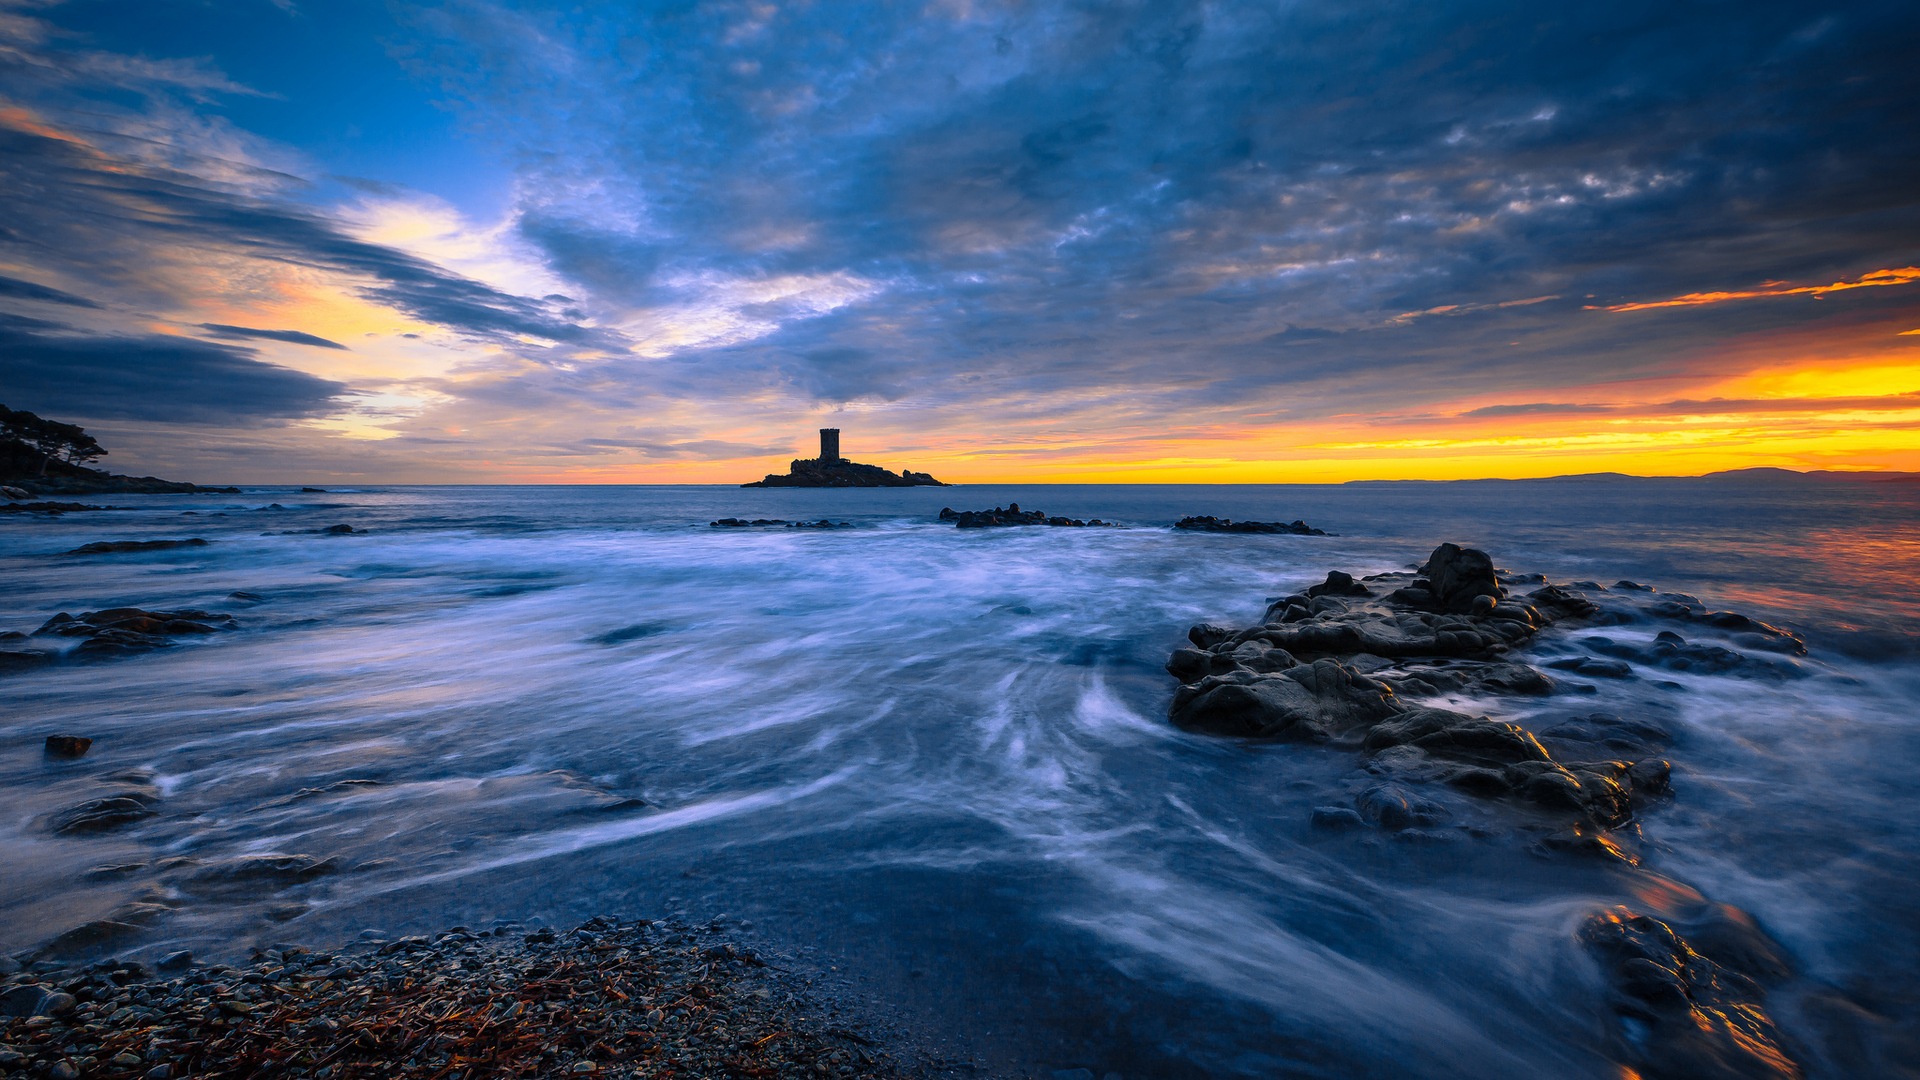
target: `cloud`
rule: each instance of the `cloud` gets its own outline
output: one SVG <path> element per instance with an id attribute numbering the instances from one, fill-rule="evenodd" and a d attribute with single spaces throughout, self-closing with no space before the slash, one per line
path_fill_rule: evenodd
<path id="1" fill-rule="evenodd" d="M 1611 385 L 1641 379 L 1675 402 L 1725 386 L 1726 343 L 1876 339 L 1915 324 L 1909 278 L 1920 244 L 1919 70 L 1905 56 L 1920 22 L 1912 4 L 1867 0 L 1816 19 L 1784 0 L 1743 7 L 1530 7 L 1505 0 L 1077 5 L 1051 2 L 878 8 L 837 5 L 575 6 L 469 1 L 389 8 L 398 26 L 307 4 L 295 33 L 242 43 L 199 32 L 219 16 L 182 8 L 183 38 L 225 57 L 114 59 L 90 43 L 113 39 L 87 4 L 41 7 L 11 36 L 17 101 L 0 115 L 0 272 L 57 284 L 101 306 L 98 330 L 140 339 L 156 322 L 246 333 L 260 353 L 352 382 L 361 436 L 392 436 L 390 453 L 486 444 L 490 460 L 767 452 L 770 428 L 809 427 L 808 413 L 843 407 L 886 438 L 938 446 L 984 433 L 1042 456 L 1091 432 L 1288 431 L 1335 416 L 1459 423 L 1455 403 L 1497 401 L 1471 418 L 1604 423 Z M 350 140 L 272 120 L 302 144 L 275 148 L 224 117 L 263 115 L 220 67 L 239 51 L 293 50 L 286 68 L 229 65 L 290 102 L 347 100 L 369 75 L 314 43 L 380 39 L 412 79 L 353 116 Z M 448 165 L 416 152 L 407 106 L 450 112 L 473 153 Z M 1780 295 L 1821 295 L 1822 304 L 1758 303 Z M 280 347 L 353 341 L 353 351 Z M 637 412 L 661 424 L 625 433 Z"/>
<path id="2" fill-rule="evenodd" d="M 1459 414 L 1465 417 L 1493 417 L 1535 415 L 1565 415 L 1612 412 L 1616 410 L 1613 406 L 1562 403 L 1528 403 L 1524 404 L 1496 405 L 1478 408 Z"/>
<path id="3" fill-rule="evenodd" d="M 1898 286 L 1920 282 L 1920 267 L 1875 270 L 1850 281 L 1841 281 L 1819 286 L 1791 286 L 1783 282 L 1770 282 L 1756 290 L 1695 292 L 1664 300 L 1610 305 L 1598 309 L 1613 312 L 1626 312 L 1662 308 L 1699 306 L 1737 300 L 1803 295 L 1819 298 L 1838 292 L 1861 288 Z"/>
<path id="4" fill-rule="evenodd" d="M 0 380 L 13 406 L 63 418 L 106 419 L 245 426 L 323 415 L 338 409 L 345 385 L 258 361 L 248 349 L 161 335 L 113 337 L 46 333 L 0 322 Z"/>
<path id="5" fill-rule="evenodd" d="M 169 272 L 185 259 L 258 260 L 346 276 L 364 298 L 476 339 L 516 345 L 535 342 L 616 345 L 619 337 L 557 314 L 550 302 L 508 293 L 397 249 L 354 238 L 341 226 L 300 207 L 251 194 L 187 173 L 122 157 L 73 134 L 17 113 L 0 113 L 0 153 L 12 166 L 0 175 L 0 198 L 13 207 L 11 243 L 0 237 L 0 252 L 17 252 L 57 264 L 69 277 L 94 280 L 102 292 L 116 292 L 131 303 L 179 304 L 208 282 Z"/>
<path id="6" fill-rule="evenodd" d="M 215 323 L 200 323 L 200 327 L 211 332 L 217 337 L 236 339 L 263 339 L 340 350 L 346 350 L 347 346 L 325 338 L 295 330 L 281 330 L 253 328 Z"/>
<path id="7" fill-rule="evenodd" d="M 32 282 L 0 275 L 0 298 L 6 298 L 37 301 L 86 308 L 98 308 L 98 304 L 79 296 Z"/>

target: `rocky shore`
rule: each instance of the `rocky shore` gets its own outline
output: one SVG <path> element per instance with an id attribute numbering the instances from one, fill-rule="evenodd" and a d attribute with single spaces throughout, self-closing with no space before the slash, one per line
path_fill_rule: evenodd
<path id="1" fill-rule="evenodd" d="M 1554 647 L 1575 653 L 1547 665 L 1570 676 L 1646 679 L 1652 669 L 1763 679 L 1796 678 L 1805 643 L 1790 631 L 1632 582 L 1553 585 L 1538 575 L 1505 575 L 1484 551 L 1442 543 L 1416 571 L 1361 577 L 1334 570 L 1318 585 L 1272 601 L 1261 624 L 1241 630 L 1198 625 L 1165 665 L 1180 682 L 1168 714 L 1182 728 L 1222 735 L 1315 743 L 1354 750 L 1360 772 L 1350 803 L 1318 806 L 1312 825 L 1328 831 L 1368 830 L 1408 841 L 1521 837 L 1543 856 L 1587 855 L 1639 866 L 1641 817 L 1674 796 L 1669 730 L 1649 719 L 1550 707 L 1552 698 L 1592 690 L 1591 685 L 1553 679 L 1518 654 L 1544 646 L 1543 635 L 1588 627 L 1666 625 L 1645 642 L 1623 635 L 1568 636 Z M 1622 1054 L 1648 1064 L 1649 1076 L 1799 1075 L 1765 1004 L 1766 987 L 1790 972 L 1784 951 L 1739 910 L 1694 895 L 1698 930 L 1624 907 L 1597 912 L 1586 920 L 1580 938 L 1610 984 Z M 1546 702 L 1524 723 L 1441 706 L 1439 700 L 1516 698 Z M 1495 813 L 1471 818 L 1452 793 L 1492 806 Z M 1671 627 L 1677 623 L 1720 640 L 1692 642 Z M 1686 889 L 1662 878 L 1660 893 Z"/>
<path id="2" fill-rule="evenodd" d="M 346 1078 L 625 1077 L 754 1078 L 892 1077 L 902 1074 L 897 1063 L 856 1032 L 836 1027 L 799 978 L 726 938 L 719 927 L 600 917 L 563 934 L 506 922 L 480 931 L 458 927 L 436 936 L 387 938 L 370 931 L 348 948 L 328 951 L 286 944 L 256 953 L 248 966 L 196 966 L 187 954 L 171 955 L 153 967 L 109 960 L 82 967 L 1 959 L 0 1074 L 56 1080 L 279 1077 Z"/>

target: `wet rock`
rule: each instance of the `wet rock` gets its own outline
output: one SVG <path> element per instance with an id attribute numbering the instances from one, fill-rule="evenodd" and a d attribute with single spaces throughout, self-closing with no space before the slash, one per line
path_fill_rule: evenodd
<path id="1" fill-rule="evenodd" d="M 1643 1038 L 1624 1037 L 1647 1077 L 1758 1077 L 1798 1076 L 1801 1070 L 1787 1052 L 1778 1027 L 1764 1007 L 1765 990 L 1760 979 L 1709 958 L 1664 921 L 1620 907 L 1593 916 L 1580 930 L 1580 940 L 1599 965 L 1610 991 L 1610 1003 L 1616 1015 L 1650 1033 Z"/>
<path id="2" fill-rule="evenodd" d="M 1280 534 L 1314 536 L 1324 536 L 1328 534 L 1299 520 L 1289 523 L 1252 521 L 1238 521 L 1210 516 L 1188 516 L 1175 523 L 1174 528 L 1182 530 L 1227 533 L 1256 534 Z"/>
<path id="3" fill-rule="evenodd" d="M 1365 820 L 1357 810 L 1351 808 L 1338 806 L 1320 806 L 1314 808 L 1311 814 L 1310 823 L 1314 828 L 1338 831 L 1362 827 L 1366 824 Z"/>
<path id="4" fill-rule="evenodd" d="M 1309 588 L 1305 593 L 1310 599 L 1325 596 L 1370 596 L 1370 591 L 1366 586 L 1359 583 L 1349 574 L 1341 571 L 1330 571 L 1324 582 Z"/>
<path id="5" fill-rule="evenodd" d="M 1039 510 L 1024 511 L 1017 503 L 1009 503 L 1007 507 L 978 511 L 956 511 L 951 508 L 942 508 L 938 520 L 952 522 L 959 528 L 985 528 L 1035 526 L 1072 527 L 1107 527 L 1113 524 L 1099 519 L 1082 520 L 1059 516 L 1051 516 Z"/>
<path id="6" fill-rule="evenodd" d="M 1442 609 L 1456 613 L 1470 612 L 1481 597 L 1496 601 L 1506 596 L 1506 590 L 1501 586 L 1491 559 L 1484 551 L 1443 542 L 1420 569 L 1428 583 L 1428 589 Z"/>
<path id="7" fill-rule="evenodd" d="M 116 918 L 92 921 L 59 934 L 43 945 L 37 955 L 44 957 L 69 957 L 96 951 L 103 946 L 137 936 L 143 932 L 143 923 Z"/>
<path id="8" fill-rule="evenodd" d="M 18 672 L 40 667 L 51 663 L 58 658 L 54 652 L 42 649 L 24 649 L 0 648 L 0 674 Z M 18 640 L 26 636 L 15 633 L 0 639 L 8 641 Z"/>
<path id="9" fill-rule="evenodd" d="M 354 534 L 360 531 L 355 529 L 351 524 L 341 523 L 324 528 L 321 532 L 328 535 L 349 535 Z"/>
<path id="10" fill-rule="evenodd" d="M 29 500 L 32 496 L 26 491 L 16 487 L 0 485 L 0 495 L 10 500 L 22 501 Z"/>
<path id="11" fill-rule="evenodd" d="M 1644 621 L 1658 605 L 1677 605 L 1699 624 L 1706 624 L 1696 600 L 1623 588 L 1598 603 L 1588 594 L 1526 574 L 1504 582 L 1486 553 L 1443 543 L 1416 572 L 1373 575 L 1362 582 L 1337 571 L 1311 589 L 1270 600 L 1263 623 L 1241 630 L 1203 624 L 1189 630 L 1190 647 L 1174 651 L 1166 668 L 1181 683 L 1169 707 L 1170 720 L 1183 728 L 1233 736 L 1344 743 L 1362 749 L 1365 771 L 1397 784 L 1437 784 L 1514 806 L 1519 827 L 1544 835 L 1541 847 L 1634 860 L 1637 812 L 1672 795 L 1667 729 L 1652 720 L 1597 714 L 1523 722 L 1422 706 L 1419 701 L 1447 695 L 1550 697 L 1563 689 L 1551 677 L 1512 655 L 1549 629 L 1566 623 Z M 1713 649 L 1664 631 L 1651 643 L 1618 642 L 1596 634 L 1575 641 L 1594 655 L 1557 659 L 1552 668 L 1598 678 L 1631 678 L 1634 663 L 1700 662 Z M 1714 632 L 1762 633 L 1751 620 L 1717 619 Z M 1747 664 L 1788 662 L 1724 650 Z M 1521 600 L 1510 596 L 1508 586 L 1532 588 Z"/>
<path id="12" fill-rule="evenodd" d="M 55 615 L 35 631 L 35 635 L 82 639 L 78 651 L 89 656 L 125 654 L 169 647 L 175 637 L 208 635 L 237 626 L 233 616 L 199 610 L 153 611 L 128 607 L 89 612 L 76 616 L 63 612 Z"/>
<path id="13" fill-rule="evenodd" d="M 309 855 L 268 853 L 235 857 L 204 865 L 193 871 L 186 879 L 189 886 L 201 889 L 220 889 L 265 887 L 278 888 L 300 883 L 335 872 L 339 867 L 338 860 L 331 858 L 319 859 Z"/>
<path id="14" fill-rule="evenodd" d="M 69 556 L 157 551 L 186 547 L 205 547 L 210 542 L 202 538 L 140 541 L 101 541 L 88 543 L 64 553 Z"/>
<path id="15" fill-rule="evenodd" d="M 1444 824 L 1452 815 L 1439 803 L 1419 797 L 1405 787 L 1393 784 L 1383 784 L 1370 787 L 1362 791 L 1355 800 L 1358 816 L 1368 823 L 1390 831 Z"/>
<path id="16" fill-rule="evenodd" d="M 9 988 L 0 993 L 0 1016 L 15 1017 L 54 1016 L 64 1014 L 75 1007 L 75 999 L 72 995 L 38 983 L 24 983 Z"/>
<path id="17" fill-rule="evenodd" d="M 56 814 L 52 822 L 53 831 L 59 834 L 84 834 L 110 830 L 153 816 L 156 812 L 151 805 L 152 799 L 143 793 L 127 792 L 94 799 Z"/>
<path id="18" fill-rule="evenodd" d="M 68 735 L 50 735 L 45 740 L 45 753 L 52 757 L 76 759 L 85 755 L 91 747 L 93 740 L 87 737 Z"/>
<path id="19" fill-rule="evenodd" d="M 1546 664 L 1549 668 L 1566 671 L 1583 676 L 1618 679 L 1632 678 L 1633 674 L 1631 666 L 1623 661 L 1615 659 L 1603 659 L 1595 657 L 1576 657 L 1553 661 Z"/>
<path id="20" fill-rule="evenodd" d="M 69 512 L 104 511 L 125 508 L 68 502 L 50 501 L 31 501 L 0 504 L 0 513 L 43 513 L 51 515 L 57 515 Z"/>
<path id="21" fill-rule="evenodd" d="M 786 519 L 744 519 L 729 517 L 716 520 L 709 523 L 710 527 L 747 527 L 784 526 L 790 524 Z"/>
<path id="22" fill-rule="evenodd" d="M 1274 674 L 1238 670 L 1183 686 L 1176 692 L 1170 716 L 1180 727 L 1226 735 L 1320 741 L 1398 713 L 1402 708 L 1389 688 L 1331 660 L 1322 660 Z"/>

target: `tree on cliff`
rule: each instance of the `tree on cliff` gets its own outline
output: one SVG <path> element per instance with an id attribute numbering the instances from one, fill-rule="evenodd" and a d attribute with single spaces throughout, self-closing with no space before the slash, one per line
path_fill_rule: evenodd
<path id="1" fill-rule="evenodd" d="M 0 403 L 0 440 L 21 444 L 39 453 L 42 458 L 40 472 L 44 475 L 46 466 L 58 457 L 74 465 L 82 465 L 109 453 L 79 426 L 43 418 L 29 411 L 12 409 Z"/>

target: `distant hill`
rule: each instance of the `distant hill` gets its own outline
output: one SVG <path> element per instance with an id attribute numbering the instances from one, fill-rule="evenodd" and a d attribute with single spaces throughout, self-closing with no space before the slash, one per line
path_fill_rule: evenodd
<path id="1" fill-rule="evenodd" d="M 1775 467 L 1754 467 L 1745 469 L 1725 470 L 1694 476 L 1644 476 L 1615 472 L 1582 473 L 1533 478 L 1479 478 L 1460 480 L 1349 480 L 1345 485 L 1391 484 L 1433 484 L 1456 483 L 1481 484 L 1642 482 L 1653 481 L 1816 483 L 1845 482 L 1863 483 L 1878 482 L 1920 482 L 1920 473 L 1883 471 L 1857 471 L 1823 470 L 1799 471 Z"/>

